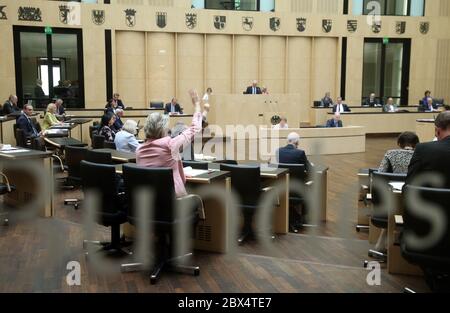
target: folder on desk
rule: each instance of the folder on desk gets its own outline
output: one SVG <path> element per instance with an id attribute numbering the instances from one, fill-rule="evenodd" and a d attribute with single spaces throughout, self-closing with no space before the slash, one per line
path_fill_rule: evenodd
<path id="1" fill-rule="evenodd" d="M 201 175 L 206 174 L 210 171 L 207 170 L 204 170 L 194 169 L 191 167 L 186 167 L 183 169 L 186 177 L 195 177 Z"/>

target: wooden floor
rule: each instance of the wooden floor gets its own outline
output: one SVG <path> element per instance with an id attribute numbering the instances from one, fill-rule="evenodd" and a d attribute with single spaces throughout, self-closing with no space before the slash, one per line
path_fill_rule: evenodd
<path id="1" fill-rule="evenodd" d="M 229 255 L 195 252 L 192 263 L 201 267 L 201 274 L 197 277 L 173 273 L 164 273 L 157 285 L 150 285 L 147 272 L 104 274 L 92 268 L 92 263 L 87 261 L 82 248 L 83 229 L 81 225 L 83 210 L 74 211 L 72 207 L 62 205 L 64 197 L 78 196 L 79 192 L 60 192 L 55 218 L 16 223 L 12 220 L 9 227 L 0 227 L 0 292 L 276 292 L 402 292 L 403 287 L 407 286 L 426 293 L 428 289 L 421 277 L 388 274 L 382 264 L 381 286 L 369 286 L 365 280 L 369 271 L 362 266 L 370 246 L 367 241 L 367 233 L 355 231 L 358 186 L 356 174 L 359 168 L 377 166 L 386 150 L 395 147 L 395 137 L 385 138 L 367 138 L 367 153 L 311 158 L 314 163 L 326 164 L 330 167 L 327 223 L 315 228 L 305 230 L 302 234 L 291 234 L 277 237 L 272 250 L 264 251 L 256 241 L 239 247 L 237 255 Z M 78 261 L 81 265 L 81 286 L 68 286 L 66 282 L 66 264 L 71 261 Z M 108 228 L 98 228 L 97 237 L 109 238 Z M 115 269 L 127 260 L 120 259 L 116 261 Z"/>

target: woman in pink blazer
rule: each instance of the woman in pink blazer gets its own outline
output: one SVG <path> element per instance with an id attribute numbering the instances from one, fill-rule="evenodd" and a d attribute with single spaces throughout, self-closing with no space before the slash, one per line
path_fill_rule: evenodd
<path id="1" fill-rule="evenodd" d="M 201 131 L 202 127 L 202 115 L 199 97 L 195 91 L 189 91 L 195 108 L 191 126 L 186 129 L 179 135 L 173 138 L 168 135 L 169 127 L 169 115 L 165 115 L 160 113 L 153 113 L 148 116 L 144 128 L 146 138 L 146 142 L 139 146 L 136 152 L 136 161 L 138 165 L 148 167 L 165 167 L 172 168 L 173 172 L 173 176 L 176 195 L 178 197 L 186 195 L 185 184 L 186 180 L 180 155 L 180 148 L 190 145 L 195 134 Z"/>

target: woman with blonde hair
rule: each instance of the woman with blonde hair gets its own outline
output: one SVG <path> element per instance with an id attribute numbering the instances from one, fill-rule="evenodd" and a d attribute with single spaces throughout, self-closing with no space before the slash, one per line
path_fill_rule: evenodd
<path id="1" fill-rule="evenodd" d="M 61 124 L 59 120 L 57 118 L 55 114 L 56 112 L 56 107 L 55 103 L 49 103 L 44 117 L 42 128 L 45 130 L 46 130 L 52 126 L 59 124 Z"/>

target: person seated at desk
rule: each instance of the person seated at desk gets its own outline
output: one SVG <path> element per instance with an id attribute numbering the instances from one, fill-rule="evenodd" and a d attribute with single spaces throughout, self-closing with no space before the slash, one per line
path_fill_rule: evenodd
<path id="1" fill-rule="evenodd" d="M 269 93 L 267 87 L 262 87 L 261 94 L 265 95 L 269 95 Z"/>
<path id="2" fill-rule="evenodd" d="M 3 105 L 2 109 L 0 111 L 1 114 L 0 115 L 7 115 L 15 113 L 19 113 L 21 111 L 19 107 L 17 105 L 18 99 L 16 95 L 10 95 L 8 99 Z"/>
<path id="3" fill-rule="evenodd" d="M 407 184 L 415 184 L 415 179 L 420 177 L 423 174 L 430 174 L 442 178 L 442 186 L 434 186 L 432 187 L 450 189 L 450 166 L 448 160 L 450 160 L 450 111 L 443 111 L 435 118 L 435 132 L 437 139 L 437 141 L 423 143 L 417 145 L 409 165 L 406 181 Z"/>
<path id="4" fill-rule="evenodd" d="M 388 98 L 387 102 L 383 107 L 383 112 L 386 112 L 393 113 L 398 111 L 397 106 L 394 102 L 392 97 L 391 97 L 389 98 Z"/>
<path id="5" fill-rule="evenodd" d="M 254 94 L 252 95 L 258 94 L 262 94 L 261 88 L 257 86 L 257 80 L 253 80 L 252 85 L 247 87 L 246 92 L 245 90 L 244 94 Z"/>
<path id="6" fill-rule="evenodd" d="M 107 101 L 109 102 L 105 105 L 105 108 L 104 113 L 111 113 L 115 114 L 115 111 L 118 107 L 118 102 L 113 98 Z"/>
<path id="7" fill-rule="evenodd" d="M 115 121 L 111 128 L 117 133 L 118 132 L 122 129 L 123 125 L 124 125 L 121 119 L 123 117 L 124 113 L 123 109 L 117 108 L 114 113 L 115 113 Z"/>
<path id="8" fill-rule="evenodd" d="M 395 149 L 387 151 L 382 160 L 378 170 L 380 172 L 385 172 L 401 174 L 405 174 L 408 172 L 408 168 L 416 146 L 419 142 L 418 136 L 413 132 L 406 131 L 400 134 L 397 140 L 397 144 L 400 149 Z"/>
<path id="9" fill-rule="evenodd" d="M 333 106 L 333 101 L 330 95 L 330 92 L 326 92 L 324 98 L 321 99 L 321 107 L 325 107 L 327 108 L 331 106 L 332 104 Z"/>
<path id="10" fill-rule="evenodd" d="M 282 129 L 288 129 L 289 127 L 287 123 L 287 118 L 285 117 L 281 117 L 280 122 L 277 124 L 273 126 L 274 131 L 275 130 Z"/>
<path id="11" fill-rule="evenodd" d="M 65 114 L 65 109 L 63 105 L 63 100 L 58 98 L 55 102 L 56 108 L 55 116 L 64 118 Z"/>
<path id="12" fill-rule="evenodd" d="M 17 128 L 23 130 L 25 138 L 30 139 L 31 139 L 42 136 L 42 132 L 38 132 L 34 123 L 31 119 L 31 117 L 33 113 L 33 106 L 30 104 L 25 104 L 22 112 L 18 118 L 16 122 L 17 126 Z"/>
<path id="13" fill-rule="evenodd" d="M 54 103 L 49 103 L 47 107 L 46 114 L 45 112 L 42 128 L 45 130 L 55 125 L 61 124 L 61 123 L 57 118 L 55 114 L 56 110 L 56 104 Z"/>
<path id="14" fill-rule="evenodd" d="M 420 103 L 422 107 L 426 108 L 428 102 L 428 98 L 432 98 L 431 95 L 431 91 L 427 90 L 426 90 L 424 94 L 424 98 L 422 99 L 421 103 Z"/>
<path id="15" fill-rule="evenodd" d="M 100 134 L 98 135 L 104 136 L 106 141 L 114 142 L 115 137 L 116 133 L 112 128 L 113 123 L 114 124 L 115 120 L 115 116 L 112 112 L 107 112 L 102 116 L 100 129 L 98 133 Z"/>
<path id="16" fill-rule="evenodd" d="M 429 97 L 428 96 L 427 101 L 424 106 L 423 109 L 424 112 L 436 112 L 438 111 L 437 106 L 434 102 L 433 98 Z"/>
<path id="17" fill-rule="evenodd" d="M 184 130 L 177 137 L 171 138 L 168 134 L 169 116 L 159 113 L 153 113 L 148 116 L 144 127 L 144 131 L 146 136 L 146 141 L 138 147 L 136 154 L 136 163 L 141 166 L 150 167 L 167 167 L 172 168 L 175 192 L 178 197 L 183 196 L 187 194 L 185 187 L 186 180 L 180 155 L 180 149 L 189 145 L 192 141 L 195 134 L 200 132 L 202 128 L 202 117 L 200 101 L 197 92 L 191 90 L 190 94 L 194 107 L 194 113 L 191 126 Z"/>
<path id="18" fill-rule="evenodd" d="M 287 146 L 279 148 L 276 153 L 276 159 L 278 163 L 295 164 L 301 164 L 305 165 L 305 169 L 307 172 L 311 170 L 311 166 L 304 151 L 298 148 L 300 138 L 298 134 L 293 132 L 288 135 L 287 140 L 288 143 Z M 291 232 L 297 233 L 299 229 L 303 223 L 304 212 L 302 212 L 303 208 L 299 207 L 290 207 L 289 214 L 289 224 Z"/>
<path id="19" fill-rule="evenodd" d="M 343 127 L 343 124 L 340 118 L 340 113 L 336 111 L 333 117 L 333 118 L 327 121 L 326 126 L 327 128 L 338 127 Z"/>
<path id="20" fill-rule="evenodd" d="M 375 93 L 371 93 L 369 97 L 365 99 L 364 103 L 363 101 L 363 106 L 366 107 L 380 107 L 382 106 L 379 100 L 378 98 L 377 100 Z"/>
<path id="21" fill-rule="evenodd" d="M 125 106 L 120 98 L 120 97 L 119 93 L 114 93 L 113 96 L 113 98 L 117 104 L 117 108 L 119 108 L 123 110 L 125 110 Z"/>
<path id="22" fill-rule="evenodd" d="M 332 112 L 334 113 L 339 112 L 337 113 L 351 112 L 350 108 L 345 104 L 342 102 L 342 98 L 338 96 L 336 104 L 333 107 Z"/>
<path id="23" fill-rule="evenodd" d="M 177 103 L 177 99 L 176 98 L 172 98 L 171 102 L 166 104 L 165 106 L 165 110 L 164 114 L 183 114 L 183 112 L 181 106 Z"/>
<path id="24" fill-rule="evenodd" d="M 134 153 L 139 145 L 139 143 L 135 136 L 136 134 L 137 125 L 136 121 L 132 120 L 126 120 L 121 130 L 115 135 L 114 142 L 116 146 L 116 150 L 126 152 L 130 152 Z"/>

